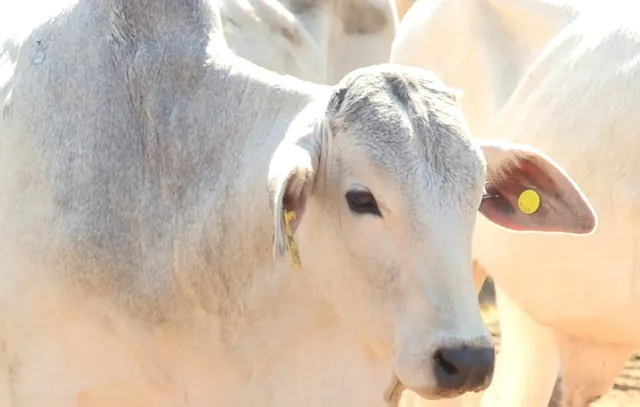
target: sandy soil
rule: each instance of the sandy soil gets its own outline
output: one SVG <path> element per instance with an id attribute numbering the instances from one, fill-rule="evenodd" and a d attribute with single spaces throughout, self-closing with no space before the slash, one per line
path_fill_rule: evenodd
<path id="1" fill-rule="evenodd" d="M 618 376 L 614 387 L 604 398 L 591 405 L 595 407 L 619 407 L 636 406 L 640 407 L 640 351 L 629 359 L 624 367 L 623 371 Z M 496 345 L 499 349 L 500 336 L 499 335 L 499 325 L 495 316 L 495 304 L 493 300 L 493 291 L 491 285 L 486 284 L 480 296 L 480 299 L 483 311 L 483 316 L 494 338 Z M 560 395 L 556 387 L 556 392 L 554 392 L 554 399 L 549 407 L 558 407 L 562 406 Z"/>

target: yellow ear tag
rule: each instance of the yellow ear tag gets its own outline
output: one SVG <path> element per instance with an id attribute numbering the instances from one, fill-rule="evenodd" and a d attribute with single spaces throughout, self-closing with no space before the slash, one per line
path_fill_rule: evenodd
<path id="1" fill-rule="evenodd" d="M 291 222 L 296 219 L 296 215 L 294 211 L 284 210 L 285 224 L 285 228 L 287 239 L 287 247 L 291 257 L 292 267 L 298 269 L 296 268 L 301 268 L 301 264 L 299 252 L 297 244 L 294 238 L 293 233 L 291 229 Z"/>
<path id="2" fill-rule="evenodd" d="M 533 190 L 529 189 L 522 192 L 518 198 L 518 206 L 520 210 L 524 213 L 528 215 L 535 213 L 539 209 L 541 200 L 539 194 Z"/>

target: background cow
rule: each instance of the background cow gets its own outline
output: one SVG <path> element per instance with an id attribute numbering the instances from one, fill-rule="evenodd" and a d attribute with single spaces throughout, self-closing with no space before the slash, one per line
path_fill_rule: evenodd
<path id="1" fill-rule="evenodd" d="M 495 378 L 484 399 L 484 406 L 546 407 L 560 364 L 563 376 L 563 406 L 581 407 L 605 394 L 631 351 L 640 346 L 640 283 L 637 266 L 640 193 L 637 113 L 640 108 L 640 94 L 636 91 L 639 74 L 640 30 L 632 9 L 623 3 L 587 4 L 530 0 L 418 1 L 408 12 L 399 27 L 391 61 L 433 70 L 447 83 L 464 91 L 461 104 L 474 135 L 530 144 L 552 155 L 584 188 L 598 213 L 599 225 L 594 235 L 578 238 L 562 235 L 512 234 L 479 219 L 474 239 L 474 255 L 495 280 L 503 339 Z M 563 213 L 564 209 L 551 204 L 546 210 Z"/>
<path id="2" fill-rule="evenodd" d="M 400 22 L 404 16 L 409 9 L 415 2 L 415 0 L 396 0 L 395 2 L 398 18 Z"/>
<path id="3" fill-rule="evenodd" d="M 226 38 L 230 47 L 236 54 L 270 70 L 318 83 L 335 84 L 348 73 L 357 68 L 387 62 L 398 19 L 394 0 L 218 0 Z"/>
<path id="4" fill-rule="evenodd" d="M 36 29 L 19 48 L 14 73 L 0 90 L 3 111 L 0 121 L 0 330 L 4 404 L 21 407 L 61 406 L 381 406 L 390 377 L 394 388 L 404 386 L 430 398 L 450 397 L 487 386 L 493 367 L 493 347 L 479 315 L 471 273 L 471 234 L 478 208 L 487 218 L 500 223 L 509 218 L 513 229 L 536 229 L 551 224 L 568 232 L 583 233 L 595 228 L 595 216 L 583 194 L 551 159 L 525 146 L 500 143 L 472 143 L 455 96 L 436 76 L 415 68 L 385 65 L 353 71 L 334 87 L 313 84 L 267 71 L 232 54 L 226 45 L 217 5 L 197 0 L 82 0 Z M 509 210 L 508 200 L 482 199 L 486 172 L 490 175 L 489 187 L 503 189 L 523 172 L 530 173 L 532 188 L 543 187 L 550 176 L 559 188 L 552 191 L 569 209 L 561 216 L 527 217 Z"/>

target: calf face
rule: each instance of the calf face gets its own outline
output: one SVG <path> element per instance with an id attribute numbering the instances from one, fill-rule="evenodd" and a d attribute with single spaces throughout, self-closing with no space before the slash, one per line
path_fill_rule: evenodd
<path id="1" fill-rule="evenodd" d="M 524 178 L 514 169 L 523 146 L 473 145 L 454 93 L 426 70 L 390 65 L 381 65 L 353 71 L 334 90 L 328 100 L 311 104 L 298 115 L 272 159 L 269 175 L 275 226 L 275 255 L 278 260 L 289 261 L 287 252 L 295 252 L 288 230 L 299 246 L 301 267 L 355 337 L 382 360 L 389 360 L 400 383 L 427 398 L 453 397 L 467 391 L 484 389 L 491 380 L 494 361 L 494 347 L 481 319 L 472 276 L 471 237 L 478 207 L 489 218 L 514 229 L 538 229 L 544 217 L 512 216 L 514 187 L 505 187 Z M 594 217 L 577 187 L 568 181 L 564 203 Z M 548 161 L 528 149 L 536 176 L 526 178 L 530 189 L 549 172 Z M 482 150 L 488 151 L 489 193 L 483 198 L 487 168 Z M 295 221 L 287 222 L 286 214 L 295 214 Z"/>

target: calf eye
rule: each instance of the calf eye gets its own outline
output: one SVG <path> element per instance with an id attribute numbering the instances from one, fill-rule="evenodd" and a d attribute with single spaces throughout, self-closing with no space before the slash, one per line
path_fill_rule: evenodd
<path id="1" fill-rule="evenodd" d="M 375 199 L 371 193 L 367 191 L 348 191 L 345 197 L 351 211 L 357 214 L 371 214 L 377 216 L 382 216 L 379 210 L 377 203 Z"/>

